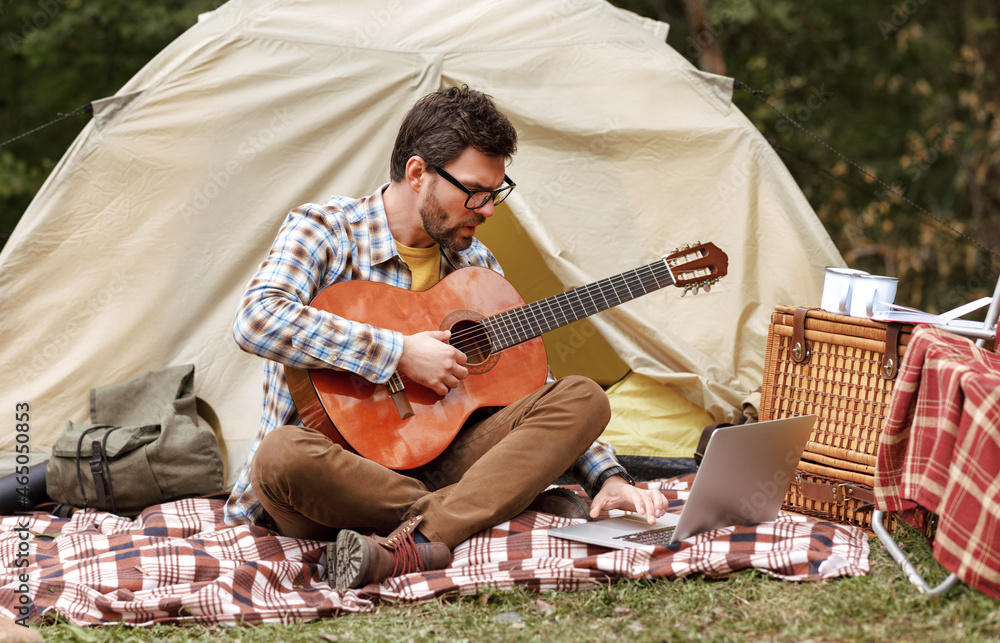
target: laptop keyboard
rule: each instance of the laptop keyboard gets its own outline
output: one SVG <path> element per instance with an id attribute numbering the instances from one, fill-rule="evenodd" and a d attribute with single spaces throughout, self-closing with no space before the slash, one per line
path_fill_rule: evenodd
<path id="1" fill-rule="evenodd" d="M 614 539 L 620 539 L 632 543 L 636 543 L 644 545 L 668 545 L 676 527 L 671 526 L 662 528 L 632 533 L 614 537 Z"/>

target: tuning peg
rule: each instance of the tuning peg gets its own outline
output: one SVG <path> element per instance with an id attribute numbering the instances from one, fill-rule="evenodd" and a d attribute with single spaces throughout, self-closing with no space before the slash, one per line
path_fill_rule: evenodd
<path id="1" fill-rule="evenodd" d="M 704 289 L 706 293 L 710 292 L 711 290 L 711 282 L 709 282 L 704 285 Z"/>

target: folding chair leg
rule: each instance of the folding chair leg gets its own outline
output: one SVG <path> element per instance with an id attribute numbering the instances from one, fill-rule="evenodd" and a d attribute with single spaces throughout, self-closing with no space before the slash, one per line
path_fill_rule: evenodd
<path id="1" fill-rule="evenodd" d="M 893 558 L 901 567 L 908 580 L 922 592 L 932 596 L 943 595 L 955 586 L 959 581 L 957 575 L 952 573 L 938 586 L 931 588 L 908 559 L 906 555 L 897 545 L 883 525 L 884 511 L 874 510 L 872 517 L 872 527 L 879 539 Z"/>
<path id="2" fill-rule="evenodd" d="M 984 328 L 987 332 L 991 332 L 994 343 L 998 341 L 997 328 L 998 318 L 1000 318 L 1000 278 L 997 283 L 991 303 L 988 309 L 986 318 L 984 322 Z M 976 345 L 981 348 L 986 346 L 986 338 L 981 338 L 976 341 Z"/>

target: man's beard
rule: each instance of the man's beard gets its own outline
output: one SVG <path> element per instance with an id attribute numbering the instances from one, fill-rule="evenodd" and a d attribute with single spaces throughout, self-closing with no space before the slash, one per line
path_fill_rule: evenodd
<path id="1" fill-rule="evenodd" d="M 464 237 L 459 235 L 460 229 L 470 226 L 476 226 L 485 222 L 485 217 L 470 210 L 470 214 L 473 218 L 459 225 L 449 227 L 447 223 L 449 218 L 448 214 L 440 205 L 433 192 L 430 192 L 424 204 L 419 210 L 424 228 L 428 235 L 442 247 L 456 252 L 463 251 L 469 248 L 472 242 L 473 237 Z"/>

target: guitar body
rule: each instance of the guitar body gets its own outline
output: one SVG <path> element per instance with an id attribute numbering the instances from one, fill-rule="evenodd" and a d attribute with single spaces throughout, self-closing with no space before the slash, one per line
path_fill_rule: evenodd
<path id="1" fill-rule="evenodd" d="M 409 335 L 428 330 L 452 330 L 452 344 L 467 354 L 469 376 L 444 396 L 404 378 L 404 393 L 413 411 L 412 417 L 402 417 L 385 384 L 374 384 L 355 374 L 329 369 L 303 370 L 285 366 L 285 374 L 294 401 L 305 426 L 316 429 L 340 445 L 390 469 L 404 470 L 425 464 L 444 451 L 472 413 L 481 407 L 509 405 L 540 387 L 545 381 L 548 363 L 540 336 L 495 353 L 481 343 L 464 347 L 462 338 L 484 333 L 478 320 L 525 304 L 513 286 L 499 274 L 486 268 L 470 267 L 454 272 L 427 291 L 417 292 L 366 280 L 335 283 L 320 292 L 310 305 L 338 316 Z"/>

